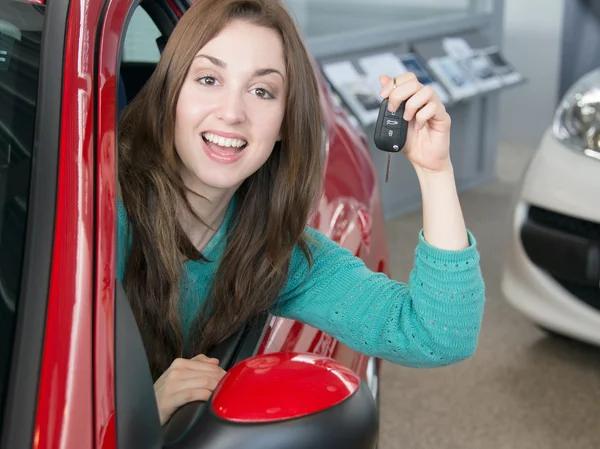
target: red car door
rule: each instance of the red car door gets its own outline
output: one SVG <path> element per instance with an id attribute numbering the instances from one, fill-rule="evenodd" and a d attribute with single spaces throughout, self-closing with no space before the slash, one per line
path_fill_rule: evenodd
<path id="1" fill-rule="evenodd" d="M 94 50 L 97 25 L 103 2 L 81 3 L 55 0 L 46 5 L 41 0 L 29 2 L 2 0 L 0 11 L 4 66 L 0 70 L 3 97 L 13 95 L 7 103 L 13 116 L 2 115 L 2 142 L 11 154 L 8 166 L 8 185 L 3 206 L 3 224 L 2 255 L 18 274 L 12 277 L 2 295 L 14 304 L 14 341 L 9 347 L 9 374 L 3 401 L 2 446 L 14 448 L 84 448 L 93 446 L 94 411 L 92 390 L 93 382 L 92 364 L 93 358 L 92 309 L 94 238 L 94 169 L 93 154 Z"/>

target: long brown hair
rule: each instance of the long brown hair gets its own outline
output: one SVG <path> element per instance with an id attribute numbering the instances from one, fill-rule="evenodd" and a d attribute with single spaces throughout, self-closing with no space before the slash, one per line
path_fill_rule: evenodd
<path id="1" fill-rule="evenodd" d="M 310 58 L 296 26 L 280 0 L 199 0 L 185 13 L 172 33 L 153 75 L 124 112 L 119 127 L 119 181 L 122 200 L 128 216 L 131 244 L 124 275 L 124 286 L 142 334 L 154 378 L 161 375 L 174 358 L 204 353 L 213 345 L 225 339 L 247 321 L 273 304 L 285 282 L 292 249 L 298 243 L 310 264 L 312 260 L 304 230 L 321 188 L 322 175 L 321 156 L 322 123 L 318 85 Z M 176 105 L 182 85 L 196 53 L 235 18 L 273 29 L 281 36 L 285 52 L 288 87 L 281 139 L 266 163 L 243 183 L 236 193 L 236 208 L 227 236 L 227 244 L 205 307 L 199 312 L 192 330 L 189 350 L 184 353 L 178 302 L 183 260 L 198 260 L 204 258 L 187 237 L 176 217 L 181 210 L 193 212 L 178 170 L 181 163 L 174 146 Z"/>

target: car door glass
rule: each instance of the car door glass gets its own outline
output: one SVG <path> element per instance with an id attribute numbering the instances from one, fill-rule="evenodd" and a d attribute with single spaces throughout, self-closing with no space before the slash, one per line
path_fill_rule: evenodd
<path id="1" fill-rule="evenodd" d="M 123 55 L 120 68 L 119 105 L 120 110 L 136 96 L 154 71 L 161 55 L 159 44 L 163 40 L 162 34 L 150 16 L 142 6 L 138 6 L 135 10 L 127 27 L 123 47 Z"/>
<path id="2" fill-rule="evenodd" d="M 123 54 L 123 62 L 152 62 L 156 64 L 160 58 L 160 52 L 156 40 L 162 35 L 156 25 L 146 11 L 141 7 L 137 7 L 134 12 L 128 26 L 124 43 Z"/>
<path id="3" fill-rule="evenodd" d="M 42 33 L 45 7 L 12 0 L 0 0 L 0 275 L 0 424 L 3 414 L 13 342 L 15 321 L 19 298 L 27 219 L 27 209 L 34 138 Z"/>

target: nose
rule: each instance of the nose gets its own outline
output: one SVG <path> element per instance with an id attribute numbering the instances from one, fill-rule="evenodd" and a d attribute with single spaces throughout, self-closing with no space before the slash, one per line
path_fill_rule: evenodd
<path id="1" fill-rule="evenodd" d="M 240 123 L 244 121 L 246 117 L 243 95 L 236 89 L 227 89 L 221 97 L 221 103 L 217 113 L 217 117 L 229 125 L 232 125 Z"/>

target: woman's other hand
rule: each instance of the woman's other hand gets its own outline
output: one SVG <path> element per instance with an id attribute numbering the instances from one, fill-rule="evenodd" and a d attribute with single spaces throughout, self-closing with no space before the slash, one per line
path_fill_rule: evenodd
<path id="1" fill-rule="evenodd" d="M 421 84 L 413 73 L 408 72 L 396 77 L 396 87 L 393 89 L 394 79 L 384 75 L 379 78 L 382 88 L 380 94 L 382 98 L 389 98 L 388 108 L 392 111 L 396 111 L 402 102 L 406 100 L 404 115 L 404 119 L 409 122 L 407 139 L 403 152 L 407 158 L 417 170 L 421 169 L 427 172 L 441 172 L 451 169 L 451 165 L 449 151 L 451 122 L 450 117 L 440 99 L 432 87 Z"/>
<path id="2" fill-rule="evenodd" d="M 216 387 L 226 373 L 218 364 L 218 360 L 201 354 L 191 359 L 177 358 L 153 385 L 158 405 L 161 426 L 165 424 L 179 407 L 190 402 L 208 400 Z"/>

